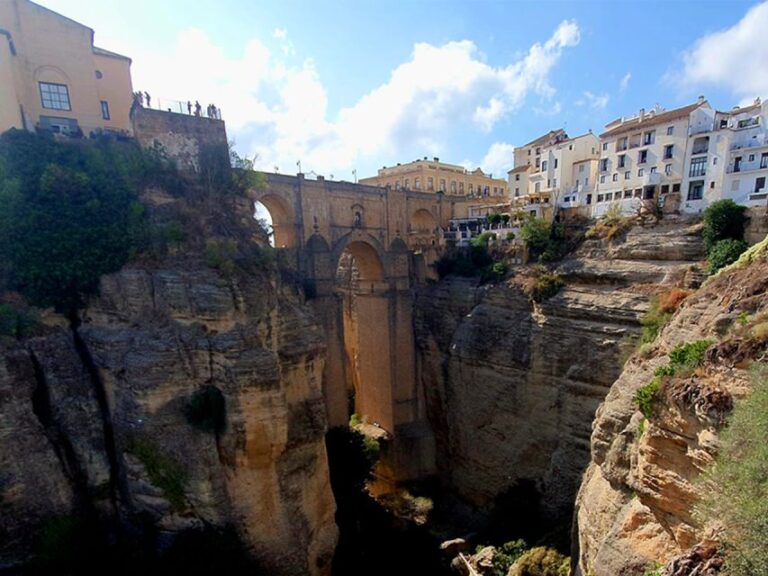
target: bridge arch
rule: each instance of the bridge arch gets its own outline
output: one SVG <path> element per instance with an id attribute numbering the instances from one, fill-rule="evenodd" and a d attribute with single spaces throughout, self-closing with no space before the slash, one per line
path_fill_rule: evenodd
<path id="1" fill-rule="evenodd" d="M 345 253 L 354 260 L 359 274 L 359 282 L 368 284 L 383 282 L 387 276 L 385 268 L 385 250 L 379 241 L 369 234 L 361 231 L 353 231 L 337 241 L 332 253 L 332 265 L 334 270 L 338 268 Z"/>
<path id="2" fill-rule="evenodd" d="M 434 233 L 434 232 L 438 226 L 437 220 L 429 210 L 423 208 L 415 210 L 411 218 L 411 231 L 423 234 L 430 233 Z"/>
<path id="3" fill-rule="evenodd" d="M 269 213 L 272 219 L 272 223 L 274 243 L 276 248 L 294 248 L 298 246 L 295 214 L 293 209 L 284 197 L 274 194 L 267 193 L 251 195 L 252 200 L 256 203 L 261 204 Z"/>

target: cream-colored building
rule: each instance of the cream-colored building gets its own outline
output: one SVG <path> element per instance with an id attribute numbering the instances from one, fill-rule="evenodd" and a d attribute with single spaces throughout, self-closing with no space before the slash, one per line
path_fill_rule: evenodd
<path id="1" fill-rule="evenodd" d="M 594 187 L 599 151 L 599 138 L 590 132 L 570 139 L 563 129 L 553 130 L 521 147 L 516 148 L 514 154 L 515 167 L 508 172 L 512 209 L 540 217 L 551 216 L 555 205 L 565 207 L 578 206 L 586 197 L 586 191 Z"/>
<path id="2" fill-rule="evenodd" d="M 598 182 L 594 197 L 588 196 L 585 203 L 593 206 L 592 213 L 596 217 L 604 214 L 613 203 L 618 203 L 623 213 L 632 213 L 640 207 L 643 201 L 665 201 L 668 194 L 680 194 L 686 175 L 686 159 L 690 133 L 705 125 L 712 107 L 701 96 L 697 102 L 674 110 L 666 111 L 658 105 L 649 111 L 641 109 L 637 116 L 620 118 L 606 126 L 606 130 L 601 136 L 601 150 L 598 171 Z"/>
<path id="3" fill-rule="evenodd" d="M 379 170 L 377 176 L 360 179 L 361 184 L 386 187 L 432 193 L 441 192 L 447 195 L 498 199 L 507 197 L 508 184 L 506 180 L 497 178 L 487 175 L 479 168 L 469 171 L 462 166 L 440 162 L 437 156 L 431 160 L 425 158 L 404 164 L 398 164 L 392 167 L 384 167 Z"/>
<path id="4" fill-rule="evenodd" d="M 133 96 L 129 58 L 94 46 L 94 30 L 28 0 L 0 0 L 0 133 L 12 128 L 33 130 L 37 128 L 71 134 L 83 133 L 87 135 L 96 129 L 131 132 L 130 112 Z"/>

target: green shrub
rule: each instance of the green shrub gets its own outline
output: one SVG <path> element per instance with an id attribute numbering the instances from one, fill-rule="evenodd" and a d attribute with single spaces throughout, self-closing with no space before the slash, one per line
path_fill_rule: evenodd
<path id="1" fill-rule="evenodd" d="M 210 267 L 220 271 L 230 276 L 235 270 L 234 258 L 237 250 L 237 243 L 233 240 L 212 240 L 207 242 L 205 255 L 206 259 L 206 264 Z"/>
<path id="2" fill-rule="evenodd" d="M 496 238 L 495 232 L 485 231 L 470 240 L 470 246 L 474 248 L 483 248 L 487 247 L 490 240 Z"/>
<path id="3" fill-rule="evenodd" d="M 205 385 L 194 392 L 185 411 L 188 422 L 194 427 L 202 431 L 218 435 L 224 432 L 226 425 L 226 402 L 222 393 L 216 386 L 210 385 Z"/>
<path id="4" fill-rule="evenodd" d="M 551 262 L 561 257 L 565 249 L 564 232 L 563 226 L 559 224 L 551 224 L 543 219 L 533 217 L 529 215 L 521 227 L 519 234 L 520 239 L 524 242 L 528 248 L 530 257 L 533 260 L 537 259 L 540 262 Z"/>
<path id="5" fill-rule="evenodd" d="M 509 572 L 509 576 L 568 576 L 570 569 L 570 562 L 569 558 L 550 548 L 542 547 L 537 547 L 531 549 L 526 552 L 514 563 Z"/>
<path id="6" fill-rule="evenodd" d="M 768 380 L 764 369 L 754 374 L 754 388 L 748 397 L 736 402 L 734 410 L 720 438 L 720 449 L 714 465 L 707 473 L 707 496 L 702 507 L 705 516 L 723 526 L 723 537 L 726 553 L 726 571 L 731 576 L 751 576 L 768 574 L 768 497 L 768 444 L 765 440 L 768 435 Z"/>
<path id="7" fill-rule="evenodd" d="M 634 399 L 639 409 L 646 418 L 650 419 L 653 414 L 653 403 L 656 395 L 660 388 L 660 381 L 656 376 L 649 384 L 648 384 L 639 388 L 635 393 Z"/>
<path id="8" fill-rule="evenodd" d="M 647 566 L 642 576 L 662 576 L 662 572 L 663 566 L 660 562 L 654 562 Z"/>
<path id="9" fill-rule="evenodd" d="M 186 482 L 186 470 L 172 458 L 162 453 L 158 446 L 148 438 L 135 438 L 128 444 L 127 451 L 135 456 L 143 465 L 151 483 L 160 489 L 166 499 L 176 511 L 182 511 L 186 506 L 185 486 Z"/>
<path id="10" fill-rule="evenodd" d="M 641 387 L 635 392 L 634 399 L 639 409 L 645 417 L 650 419 L 653 414 L 653 404 L 661 387 L 664 378 L 684 375 L 705 363 L 706 351 L 713 342 L 707 340 L 701 340 L 690 343 L 679 344 L 669 353 L 669 363 L 656 369 L 654 376 L 650 383 Z"/>
<path id="11" fill-rule="evenodd" d="M 489 224 L 498 224 L 502 222 L 502 215 L 498 213 L 495 213 L 487 215 L 487 220 Z"/>
<path id="12" fill-rule="evenodd" d="M 728 239 L 724 239 L 716 242 L 709 251 L 707 256 L 709 271 L 710 274 L 714 274 L 722 268 L 737 261 L 741 255 L 747 250 L 748 246 L 743 240 Z"/>
<path id="13" fill-rule="evenodd" d="M 525 291 L 532 300 L 540 303 L 556 295 L 562 288 L 565 284 L 561 277 L 555 272 L 544 271 L 538 274 L 526 282 Z"/>
<path id="14" fill-rule="evenodd" d="M 515 238 L 515 234 L 511 231 L 506 234 L 506 240 L 509 242 L 513 241 Z"/>
<path id="15" fill-rule="evenodd" d="M 656 297 L 651 300 L 651 305 L 648 311 L 639 319 L 642 326 L 641 344 L 649 344 L 654 342 L 662 329 L 671 320 L 672 313 L 662 311 L 659 302 L 659 298 Z"/>
<path id="16" fill-rule="evenodd" d="M 39 319 L 36 310 L 18 307 L 11 304 L 0 304 L 0 336 L 9 336 L 19 338 L 29 335 L 39 323 Z"/>
<path id="17" fill-rule="evenodd" d="M 502 546 L 496 548 L 496 552 L 493 557 L 493 561 L 492 576 L 507 576 L 508 571 L 512 566 L 527 550 L 527 545 L 524 540 L 519 539 L 504 543 Z"/>
<path id="18" fill-rule="evenodd" d="M 714 202 L 704 211 L 703 220 L 704 225 L 703 236 L 707 253 L 711 250 L 717 242 L 727 239 L 738 240 L 743 240 L 745 225 L 748 219 L 744 213 L 746 207 L 736 204 L 732 199 L 725 199 Z"/>
<path id="19" fill-rule="evenodd" d="M 455 275 L 465 277 L 470 277 L 481 276 L 483 272 L 493 265 L 494 261 L 484 244 L 481 242 L 470 245 L 468 248 L 459 248 L 446 252 L 434 265 L 439 277 L 443 278 L 449 275 Z"/>

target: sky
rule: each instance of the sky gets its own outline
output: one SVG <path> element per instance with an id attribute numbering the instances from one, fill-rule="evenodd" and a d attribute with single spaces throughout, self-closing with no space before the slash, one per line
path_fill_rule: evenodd
<path id="1" fill-rule="evenodd" d="M 375 175 L 378 168 L 426 156 L 503 176 L 513 165 L 513 149 L 552 129 L 562 127 L 573 137 L 591 130 L 599 134 L 607 122 L 659 104 L 668 109 L 684 105 L 705 94 L 712 106 L 724 110 L 768 95 L 768 3 L 743 0 L 590 1 L 392 0 L 220 0 L 216 1 L 140 0 L 36 0 L 41 4 L 95 29 L 95 45 L 131 56 L 134 88 L 148 91 L 155 100 L 201 101 L 221 107 L 228 134 L 240 154 L 256 159 L 257 168 L 284 173 L 302 172 L 347 180 Z"/>

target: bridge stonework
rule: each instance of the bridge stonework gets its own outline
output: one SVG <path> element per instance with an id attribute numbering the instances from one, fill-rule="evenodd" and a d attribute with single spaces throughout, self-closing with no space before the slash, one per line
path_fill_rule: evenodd
<path id="1" fill-rule="evenodd" d="M 327 334 L 328 347 L 323 386 L 329 426 L 346 425 L 353 411 L 387 434 L 389 440 L 377 472 L 381 480 L 395 482 L 423 477 L 434 472 L 435 464 L 434 438 L 426 416 L 424 395 L 417 378 L 413 320 L 413 285 L 428 276 L 429 265 L 440 254 L 442 233 L 451 218 L 464 215 L 466 211 L 464 198 L 323 180 L 309 180 L 300 175 L 266 174 L 266 186 L 250 193 L 251 198 L 264 204 L 272 216 L 276 247 L 295 255 L 297 269 L 312 297 L 311 302 Z M 354 261 L 354 272 L 348 267 L 350 256 Z"/>

